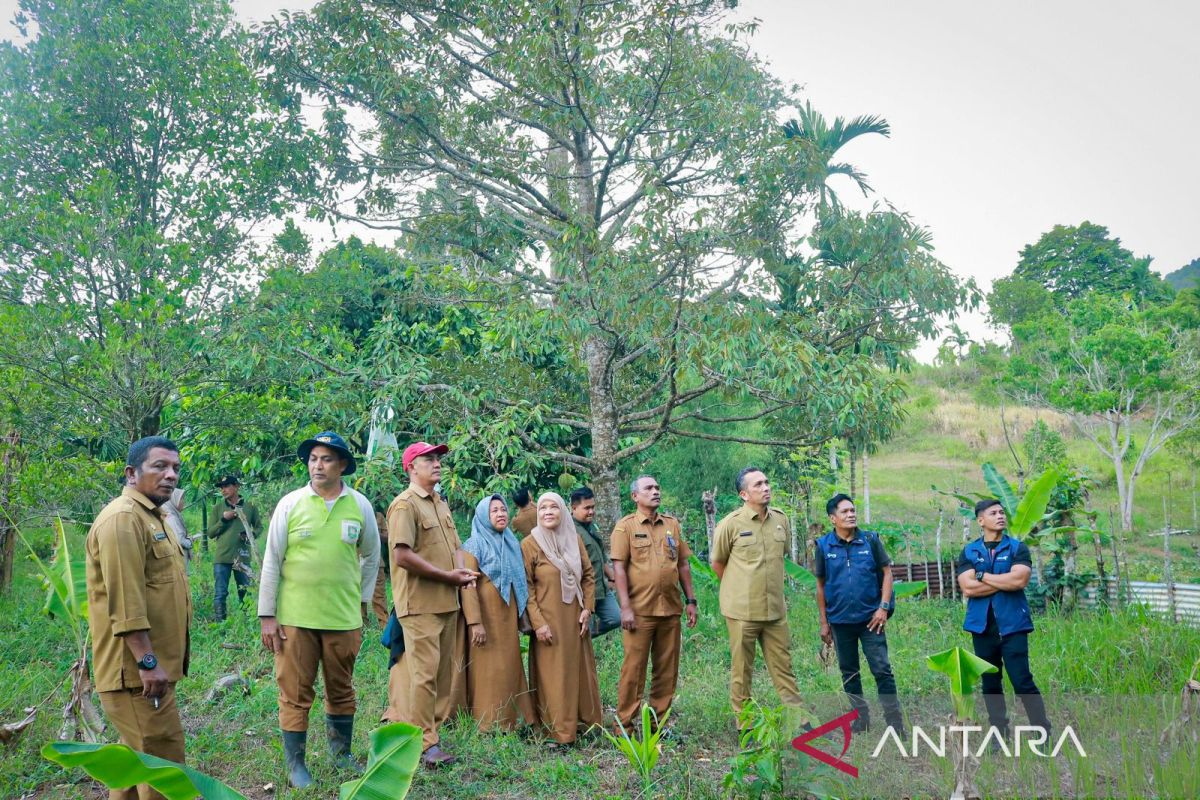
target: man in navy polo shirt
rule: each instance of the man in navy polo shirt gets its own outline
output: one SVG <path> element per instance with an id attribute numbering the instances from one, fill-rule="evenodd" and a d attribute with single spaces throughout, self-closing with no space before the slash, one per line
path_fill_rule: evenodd
<path id="1" fill-rule="evenodd" d="M 834 529 L 817 540 L 813 573 L 817 580 L 816 595 L 820 621 L 820 637 L 827 644 L 835 644 L 844 690 L 860 716 L 851 724 L 855 733 L 869 730 L 869 708 L 862 694 L 859 654 L 860 643 L 876 685 L 887 723 L 903 738 L 903 720 L 888 655 L 885 627 L 894 602 L 889 558 L 877 533 L 858 530 L 855 505 L 846 494 L 837 494 L 827 502 L 826 509 Z"/>
<path id="2" fill-rule="evenodd" d="M 990 724 L 1007 736 L 1008 720 L 1002 682 L 1003 672 L 1007 670 L 1009 679 L 1025 710 L 1031 725 L 1044 727 L 1049 737 L 1051 726 L 1046 714 L 1043 700 L 1031 674 L 1029 663 L 1028 634 L 1034 627 L 1024 590 L 1030 579 L 1032 562 L 1028 546 L 1006 534 L 1007 520 L 1003 506 L 997 499 L 985 499 L 975 505 L 975 514 L 982 530 L 981 538 L 967 544 L 959 557 L 956 570 L 960 588 L 968 600 L 964 629 L 972 633 L 974 654 L 999 668 L 998 672 L 982 675 L 981 684 Z"/>

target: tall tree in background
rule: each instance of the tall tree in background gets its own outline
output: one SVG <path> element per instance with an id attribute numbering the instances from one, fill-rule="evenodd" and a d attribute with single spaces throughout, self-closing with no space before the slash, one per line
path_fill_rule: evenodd
<path id="1" fill-rule="evenodd" d="M 375 4 L 327 0 L 308 15 L 295 15 L 267 29 L 271 61 L 306 90 L 327 100 L 326 129 L 343 135 L 343 155 L 333 166 L 336 180 L 355 189 L 355 217 L 418 234 L 429 260 L 453 265 L 464 282 L 457 303 L 497 307 L 470 358 L 452 366 L 415 354 L 385 320 L 369 370 L 391 400 L 417 390 L 420 402 L 443 402 L 444 424 L 469 418 L 476 439 L 487 437 L 498 420 L 532 452 L 590 474 L 604 525 L 619 514 L 618 467 L 668 435 L 733 438 L 696 428 L 763 418 L 810 396 L 814 366 L 828 362 L 832 354 L 798 333 L 802 313 L 782 321 L 760 258 L 774 240 L 785 237 L 816 194 L 804 146 L 789 143 L 776 122 L 791 99 L 751 56 L 744 41 L 749 25 L 726 24 L 726 2 L 593 3 L 525 0 L 458 5 L 426 2 Z M 554 344 L 555 356 L 580 369 L 550 374 L 508 357 L 512 350 L 533 339 Z M 530 423 L 560 426 L 587 438 L 583 451 L 550 448 L 524 433 Z M 940 290 L 921 299 L 933 311 L 954 306 L 960 287 L 943 268 L 931 277 Z M 362 131 L 347 122 L 349 108 L 365 111 L 374 125 Z M 729 410 L 747 397 L 756 403 L 751 412 Z"/>
<path id="2" fill-rule="evenodd" d="M 836 175 L 847 177 L 867 196 L 871 190 L 865 173 L 851 163 L 834 161 L 839 151 L 852 141 L 864 135 L 877 134 L 886 137 L 890 135 L 890 126 L 883 118 L 872 115 L 858 116 L 848 121 L 841 117 L 836 117 L 831 124 L 807 100 L 794 118 L 785 122 L 783 128 L 785 137 L 798 143 L 807 150 L 803 161 L 809 171 L 806 181 L 817 189 L 821 210 L 840 207 L 837 195 L 828 185 L 829 179 Z"/>
<path id="3" fill-rule="evenodd" d="M 307 194 L 314 179 L 309 153 L 315 137 L 304 130 L 295 98 L 270 94 L 247 63 L 249 41 L 224 0 L 20 0 L 17 22 L 28 42 L 0 45 L 0 304 L 0 367 L 14 370 L 40 399 L 35 408 L 13 405 L 7 410 L 22 427 L 37 427 L 39 441 L 105 442 L 114 454 L 134 439 L 161 431 L 164 409 L 182 382 L 201 380 L 203 337 L 212 335 L 211 315 L 247 277 L 250 261 L 248 234 L 254 226 L 279 215 L 295 196 Z"/>
<path id="4" fill-rule="evenodd" d="M 1085 221 L 1077 226 L 1058 225 L 1022 250 L 1019 262 L 1011 276 L 996 281 L 990 300 L 993 320 L 1000 324 L 1012 324 L 1032 317 L 1031 305 L 1041 306 L 1045 302 L 1036 291 L 1035 285 L 1046 291 L 1053 306 L 1062 312 L 1069 302 L 1093 291 L 1111 295 L 1127 294 L 1138 304 L 1168 301 L 1173 293 L 1172 288 L 1150 269 L 1151 257 L 1135 257 L 1132 252 L 1122 246 L 1119 238 L 1110 236 L 1106 227 Z"/>

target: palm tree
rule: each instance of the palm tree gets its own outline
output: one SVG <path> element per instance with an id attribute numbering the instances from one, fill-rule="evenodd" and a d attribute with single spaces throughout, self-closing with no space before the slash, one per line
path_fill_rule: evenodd
<path id="1" fill-rule="evenodd" d="M 808 101 L 798 111 L 798 118 L 787 121 L 782 125 L 786 139 L 798 141 L 809 153 L 805 162 L 810 184 L 818 189 L 822 211 L 830 204 L 836 208 L 839 204 L 836 195 L 825 183 L 832 175 L 843 175 L 852 179 L 866 195 L 871 191 L 865 174 L 851 164 L 843 162 L 834 162 L 837 152 L 852 140 L 868 134 L 890 135 L 890 125 L 884 118 L 874 115 L 858 116 L 848 122 L 842 117 L 835 117 L 831 125 Z"/>

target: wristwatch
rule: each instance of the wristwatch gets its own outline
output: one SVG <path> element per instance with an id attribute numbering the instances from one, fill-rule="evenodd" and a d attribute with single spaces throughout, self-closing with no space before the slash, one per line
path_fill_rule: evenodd
<path id="1" fill-rule="evenodd" d="M 880 603 L 879 608 L 885 611 L 891 611 L 894 607 L 894 601 L 884 601 Z"/>
<path id="2" fill-rule="evenodd" d="M 696 606 L 698 601 L 694 598 L 687 598 L 686 601 L 686 605 L 691 606 Z"/>
<path id="3" fill-rule="evenodd" d="M 158 664 L 157 658 L 151 653 L 146 653 L 137 663 L 138 669 L 145 671 L 152 670 L 156 668 Z"/>
<path id="4" fill-rule="evenodd" d="M 983 570 L 976 570 L 975 575 L 975 579 L 980 582 L 984 581 L 982 580 L 985 573 Z"/>

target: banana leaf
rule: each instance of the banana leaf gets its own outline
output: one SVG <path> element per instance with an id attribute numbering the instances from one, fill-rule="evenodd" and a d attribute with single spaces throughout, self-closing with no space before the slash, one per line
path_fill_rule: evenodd
<path id="1" fill-rule="evenodd" d="M 787 577 L 795 581 L 803 587 L 816 589 L 816 578 L 810 571 L 785 557 L 784 560 L 784 567 Z"/>
<path id="2" fill-rule="evenodd" d="M 66 768 L 81 768 L 90 776 L 111 789 L 120 789 L 146 783 L 171 800 L 191 800 L 199 796 L 207 800 L 248 800 L 245 796 L 217 780 L 185 766 L 134 750 L 122 744 L 92 744 L 60 741 L 47 744 L 40 750 L 43 757 Z"/>
<path id="3" fill-rule="evenodd" d="M 422 750 L 422 730 L 408 723 L 393 723 L 373 730 L 370 735 L 371 750 L 365 772 L 361 778 L 343 783 L 339 793 L 339 800 L 400 800 L 407 795 L 417 769 Z"/>
<path id="4" fill-rule="evenodd" d="M 1001 503 L 1010 523 L 1016 515 L 1018 506 L 1018 499 L 1012 487 L 1007 480 L 991 462 L 981 465 L 985 482 L 994 495 Z"/>
<path id="5" fill-rule="evenodd" d="M 689 563 L 693 576 L 699 577 L 710 583 L 717 583 L 716 573 L 710 565 L 702 561 L 693 554 L 689 558 Z"/>
<path id="6" fill-rule="evenodd" d="M 1009 534 L 1017 538 L 1023 538 L 1029 534 L 1038 523 L 1042 521 L 1054 489 L 1061 477 L 1061 469 L 1051 468 L 1043 472 L 1026 490 L 1018 505 L 1015 513 L 1009 516 Z"/>
<path id="7" fill-rule="evenodd" d="M 950 690 L 954 702 L 956 717 L 960 720 L 971 719 L 971 706 L 969 698 L 982 674 L 997 672 L 997 667 L 957 646 L 927 657 L 927 666 L 932 670 L 945 674 L 950 682 Z"/>

